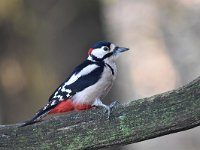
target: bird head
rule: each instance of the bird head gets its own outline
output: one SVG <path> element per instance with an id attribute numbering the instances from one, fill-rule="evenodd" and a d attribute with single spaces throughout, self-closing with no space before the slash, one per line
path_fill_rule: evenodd
<path id="1" fill-rule="evenodd" d="M 88 54 L 88 59 L 92 61 L 115 61 L 121 53 L 126 51 L 129 50 L 128 48 L 116 46 L 116 45 L 110 42 L 103 41 L 99 41 L 92 45 L 93 46 L 89 49 Z"/>

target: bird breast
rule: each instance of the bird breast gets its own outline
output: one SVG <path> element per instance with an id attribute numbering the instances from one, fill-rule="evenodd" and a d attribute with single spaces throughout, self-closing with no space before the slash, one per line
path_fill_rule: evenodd
<path id="1" fill-rule="evenodd" d="M 108 95 L 107 94 L 110 90 L 116 77 L 117 69 L 116 70 L 116 66 L 113 62 L 113 64 L 109 64 L 112 68 L 114 72 L 114 74 L 112 74 L 112 69 L 107 66 L 105 66 L 100 79 L 95 84 L 88 87 L 82 91 L 75 94 L 72 98 L 75 103 L 90 104 L 92 104 L 95 100 L 96 98 L 100 98 L 101 100 L 104 96 Z"/>

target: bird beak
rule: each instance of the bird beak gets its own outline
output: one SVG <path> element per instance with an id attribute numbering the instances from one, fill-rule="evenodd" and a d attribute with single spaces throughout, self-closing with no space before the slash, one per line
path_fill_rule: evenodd
<path id="1" fill-rule="evenodd" d="M 124 52 L 129 50 L 129 48 L 121 47 L 116 47 L 114 50 L 115 55 L 116 54 Z"/>

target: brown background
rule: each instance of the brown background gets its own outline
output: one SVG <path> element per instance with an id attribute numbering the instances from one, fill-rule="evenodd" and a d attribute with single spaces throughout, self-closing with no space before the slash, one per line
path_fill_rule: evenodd
<path id="1" fill-rule="evenodd" d="M 121 46 L 129 47 L 131 50 L 121 56 L 118 62 L 119 69 L 117 80 L 112 90 L 105 101 L 121 100 L 125 103 L 131 100 L 148 96 L 173 89 L 183 85 L 192 80 L 200 74 L 200 0 L 98 0 L 75 0 L 45 0 L 41 1 L 37 0 L 1 0 L 0 3 L 0 124 L 6 124 L 20 122 L 30 117 L 42 106 L 47 102 L 49 96 L 62 81 L 67 77 L 74 67 L 87 57 L 87 51 L 92 43 L 99 40 L 105 40 L 112 41 Z M 189 131 L 171 135 L 123 147 L 120 149 L 151 150 L 167 150 L 171 149 L 176 150 L 199 150 L 200 144 L 200 128 L 196 128 Z"/>

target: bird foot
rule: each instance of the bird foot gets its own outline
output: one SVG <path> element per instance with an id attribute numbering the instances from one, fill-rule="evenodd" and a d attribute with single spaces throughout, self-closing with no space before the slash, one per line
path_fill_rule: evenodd
<path id="1" fill-rule="evenodd" d="M 108 117 L 107 117 L 109 120 L 111 112 L 113 108 L 114 108 L 121 103 L 117 102 L 119 101 L 115 101 L 111 103 L 109 104 L 111 105 L 105 105 L 108 107 L 104 107 L 105 111 L 104 109 L 104 113 L 108 113 Z"/>
<path id="2" fill-rule="evenodd" d="M 103 104 L 101 100 L 100 99 L 96 99 L 94 103 L 93 102 L 93 106 L 97 106 L 98 107 L 99 106 L 104 108 L 104 113 L 107 113 L 108 115 L 107 119 L 108 118 L 109 120 L 111 112 L 113 108 L 114 108 L 118 105 L 121 104 L 117 101 L 112 102 L 110 105 L 107 105 Z"/>

